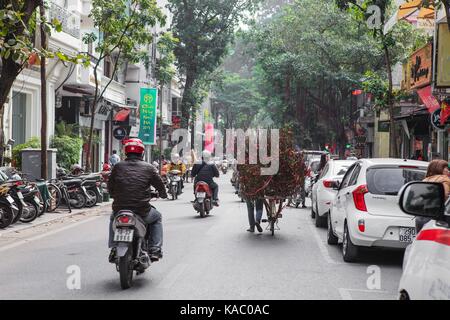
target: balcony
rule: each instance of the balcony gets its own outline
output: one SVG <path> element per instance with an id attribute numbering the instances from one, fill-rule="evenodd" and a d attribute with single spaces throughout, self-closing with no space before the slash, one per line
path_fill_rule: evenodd
<path id="1" fill-rule="evenodd" d="M 62 25 L 62 31 L 78 39 L 80 38 L 80 16 L 76 14 L 71 12 L 64 8 L 50 1 L 50 7 L 49 5 L 48 13 L 50 21 L 56 18 Z"/>

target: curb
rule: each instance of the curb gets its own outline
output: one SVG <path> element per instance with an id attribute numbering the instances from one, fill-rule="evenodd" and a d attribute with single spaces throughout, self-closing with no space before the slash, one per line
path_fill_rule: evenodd
<path id="1" fill-rule="evenodd" d="M 17 233 L 50 223 L 54 223 L 58 221 L 58 220 L 62 220 L 67 218 L 71 218 L 75 216 L 81 215 L 86 213 L 90 213 L 98 211 L 102 208 L 112 204 L 112 201 L 108 202 L 103 202 L 99 204 L 92 208 L 84 208 L 79 211 L 65 214 L 62 215 L 50 220 L 39 222 L 38 223 L 23 227 L 18 230 L 10 229 L 12 230 L 2 231 L 0 229 L 0 236 L 9 235 L 7 234 Z M 53 213 L 46 213 L 49 214 L 55 214 Z"/>

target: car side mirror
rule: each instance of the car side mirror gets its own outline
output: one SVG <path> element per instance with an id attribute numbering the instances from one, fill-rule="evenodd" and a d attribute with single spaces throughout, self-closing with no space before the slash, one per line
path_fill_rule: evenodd
<path id="1" fill-rule="evenodd" d="M 340 181 L 335 180 L 335 181 L 332 182 L 332 189 L 335 190 L 339 190 L 340 186 Z"/>
<path id="2" fill-rule="evenodd" d="M 405 185 L 399 192 L 399 205 L 402 211 L 411 215 L 430 218 L 437 220 L 443 217 L 445 206 L 445 202 L 446 200 L 444 187 L 441 183 L 427 182 L 412 182 Z"/>

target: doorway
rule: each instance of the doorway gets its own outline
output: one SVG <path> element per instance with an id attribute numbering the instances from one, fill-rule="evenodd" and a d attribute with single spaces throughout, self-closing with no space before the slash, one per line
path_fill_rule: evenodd
<path id="1" fill-rule="evenodd" d="M 18 92 L 13 92 L 12 107 L 12 138 L 15 142 L 14 143 L 15 146 L 22 144 L 26 142 L 26 120 L 27 98 L 27 94 Z"/>

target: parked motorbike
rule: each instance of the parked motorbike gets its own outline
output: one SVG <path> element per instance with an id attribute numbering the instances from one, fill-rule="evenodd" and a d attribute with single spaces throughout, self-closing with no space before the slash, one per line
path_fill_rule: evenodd
<path id="1" fill-rule="evenodd" d="M 85 207 L 87 201 L 90 197 L 87 192 L 86 188 L 83 184 L 83 180 L 79 179 L 72 179 L 70 180 L 63 180 L 62 182 L 67 188 L 68 195 L 70 204 L 70 206 L 75 208 L 78 209 Z"/>
<path id="2" fill-rule="evenodd" d="M 167 175 L 167 183 L 168 193 L 172 196 L 172 200 L 174 200 L 178 199 L 178 195 L 181 194 L 181 185 L 180 187 L 181 182 L 181 178 L 179 175 L 181 172 L 178 170 L 171 170 Z"/>
<path id="3" fill-rule="evenodd" d="M 14 183 L 13 182 L 13 186 L 10 190 L 10 194 L 15 201 L 19 210 L 16 212 L 17 214 L 13 222 L 14 223 L 20 220 L 20 221 L 25 223 L 29 223 L 35 220 L 39 215 L 41 208 L 41 201 L 39 198 L 40 191 L 33 185 L 29 184 L 25 185 L 23 182 L 19 181 Z"/>
<path id="4" fill-rule="evenodd" d="M 13 210 L 18 210 L 18 208 L 16 207 L 14 199 L 9 195 L 9 191 L 10 189 L 9 185 L 5 184 L 1 185 L 0 186 L 0 229 L 3 229 L 9 226 L 12 222 L 14 218 L 14 214 Z"/>
<path id="5" fill-rule="evenodd" d="M 193 203 L 193 206 L 196 211 L 200 214 L 200 217 L 204 218 L 207 214 L 208 216 L 210 212 L 213 208 L 212 199 L 212 192 L 209 186 L 206 182 L 200 181 L 195 185 L 195 199 Z"/>

